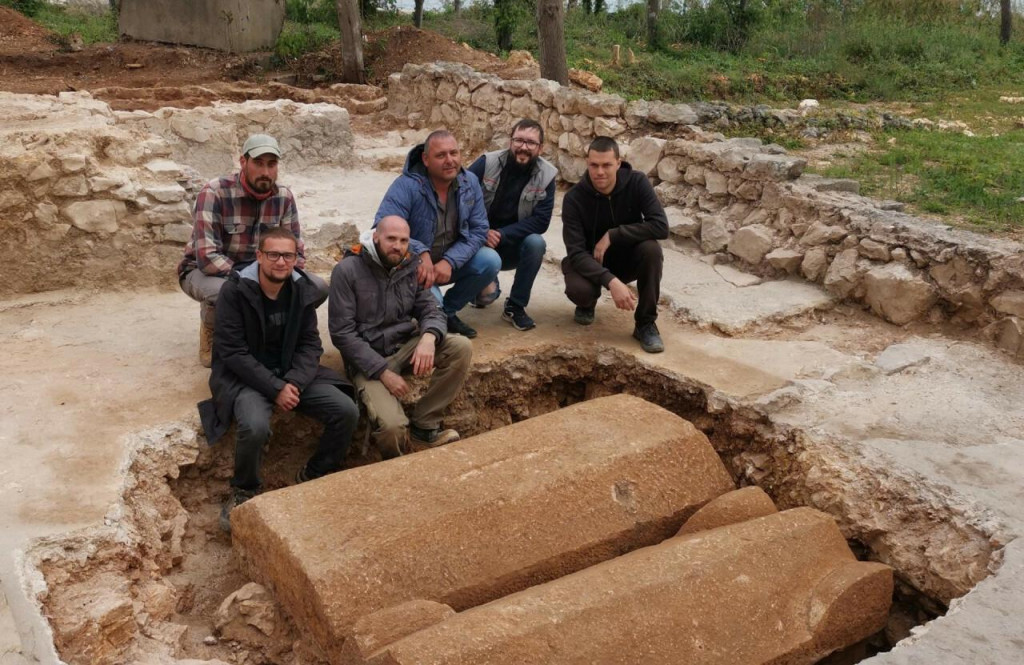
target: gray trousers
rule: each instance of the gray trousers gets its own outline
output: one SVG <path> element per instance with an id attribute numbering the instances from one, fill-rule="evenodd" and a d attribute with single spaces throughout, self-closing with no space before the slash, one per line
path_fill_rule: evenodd
<path id="1" fill-rule="evenodd" d="M 198 269 L 192 269 L 180 282 L 180 287 L 188 296 L 200 303 L 200 315 L 202 323 L 211 329 L 214 325 L 216 300 L 227 277 L 207 275 Z M 326 282 L 317 275 L 310 273 L 306 273 L 317 287 L 318 297 L 315 306 L 319 307 L 326 299 L 328 295 L 328 287 Z"/>

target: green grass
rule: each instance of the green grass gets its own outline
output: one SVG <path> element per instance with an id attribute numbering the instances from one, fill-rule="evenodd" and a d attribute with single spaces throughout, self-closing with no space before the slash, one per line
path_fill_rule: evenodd
<path id="1" fill-rule="evenodd" d="M 340 37 L 340 32 L 338 27 L 320 23 L 310 23 L 302 24 L 290 20 L 286 22 L 274 48 L 275 54 L 282 58 L 294 58 L 306 53 L 318 50 L 326 46 Z"/>
<path id="2" fill-rule="evenodd" d="M 959 133 L 913 130 L 896 132 L 881 132 L 876 137 L 879 150 L 865 153 L 825 170 L 823 174 L 835 177 L 852 177 L 861 181 L 863 195 L 905 201 L 921 212 L 948 217 L 951 222 L 981 231 L 1005 231 L 1015 228 L 1024 228 L 1024 203 L 1016 202 L 1024 193 L 1024 130 L 1015 130 L 996 136 L 966 136 Z"/>
<path id="3" fill-rule="evenodd" d="M 61 41 L 68 40 L 73 33 L 80 35 L 84 44 L 107 43 L 117 42 L 119 36 L 116 18 L 110 10 L 98 10 L 42 4 L 34 14 L 33 19 L 56 33 Z"/>

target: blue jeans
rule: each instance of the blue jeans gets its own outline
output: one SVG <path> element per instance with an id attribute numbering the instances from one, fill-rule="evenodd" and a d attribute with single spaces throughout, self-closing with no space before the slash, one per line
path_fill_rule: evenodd
<path id="1" fill-rule="evenodd" d="M 500 244 L 497 251 L 502 261 L 501 270 L 517 269 L 509 297 L 509 302 L 525 309 L 529 303 L 534 282 L 543 262 L 546 246 L 543 236 L 536 234 L 529 234 L 520 243 L 510 244 Z"/>
<path id="2" fill-rule="evenodd" d="M 324 423 L 324 430 L 314 453 L 306 464 L 311 476 L 317 477 L 339 470 L 344 462 L 360 412 L 352 399 L 333 384 L 313 384 L 301 393 L 297 411 Z M 233 414 L 237 424 L 234 473 L 230 486 L 245 490 L 257 490 L 261 487 L 260 472 L 264 445 L 270 435 L 270 420 L 274 404 L 261 393 L 247 386 L 239 392 L 234 404 Z"/>
<path id="3" fill-rule="evenodd" d="M 461 267 L 453 272 L 450 286 L 442 297 L 439 287 L 435 286 L 431 289 L 435 296 L 442 305 L 442 309 L 449 318 L 455 315 L 463 308 L 482 290 L 494 281 L 503 262 L 496 251 L 486 246 L 480 248 L 474 256 Z"/>

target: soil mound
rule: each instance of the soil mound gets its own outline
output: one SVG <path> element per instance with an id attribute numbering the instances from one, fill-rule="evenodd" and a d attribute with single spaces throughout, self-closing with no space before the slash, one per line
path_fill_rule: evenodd
<path id="1" fill-rule="evenodd" d="M 53 33 L 11 8 L 0 6 L 0 55 L 12 55 L 30 52 L 48 52 L 56 49 Z"/>

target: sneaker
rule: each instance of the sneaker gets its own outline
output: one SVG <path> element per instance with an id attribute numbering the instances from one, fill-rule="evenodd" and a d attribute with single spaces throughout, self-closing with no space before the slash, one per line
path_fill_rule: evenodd
<path id="1" fill-rule="evenodd" d="M 498 299 L 501 293 L 501 289 L 497 280 L 492 283 L 493 289 L 490 293 L 480 293 L 471 301 L 470 305 L 475 308 L 485 308 L 490 305 Z"/>
<path id="2" fill-rule="evenodd" d="M 640 341 L 643 350 L 649 353 L 659 353 L 664 351 L 664 345 L 656 324 L 652 323 L 636 326 L 633 332 L 633 337 Z"/>
<path id="3" fill-rule="evenodd" d="M 451 333 L 459 334 L 471 339 L 477 337 L 477 331 L 473 328 L 464 322 L 456 315 L 452 315 L 448 317 L 447 322 L 448 331 Z"/>
<path id="4" fill-rule="evenodd" d="M 577 306 L 574 315 L 574 321 L 580 325 L 591 325 L 595 319 L 595 308 L 586 308 Z"/>
<path id="5" fill-rule="evenodd" d="M 419 445 L 433 448 L 460 440 L 460 436 L 458 432 L 452 429 L 443 429 L 439 428 L 429 429 L 424 429 L 414 425 L 410 425 L 409 430 L 410 438 L 412 443 Z"/>
<path id="6" fill-rule="evenodd" d="M 254 490 L 245 490 L 232 487 L 227 498 L 222 506 L 219 519 L 220 526 L 223 531 L 227 533 L 231 532 L 230 514 L 233 509 L 257 495 L 259 493 Z"/>
<path id="7" fill-rule="evenodd" d="M 506 301 L 502 315 L 502 319 L 508 322 L 516 329 L 522 331 L 526 331 L 536 327 L 534 320 L 527 314 L 524 308 Z"/>

